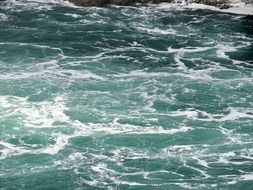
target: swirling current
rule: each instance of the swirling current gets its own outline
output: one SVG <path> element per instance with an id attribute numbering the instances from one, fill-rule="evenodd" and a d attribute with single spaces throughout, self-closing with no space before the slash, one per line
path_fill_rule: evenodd
<path id="1" fill-rule="evenodd" d="M 248 17 L 205 10 L 195 10 L 176 5 L 163 4 L 157 5 L 138 5 L 134 7 L 109 6 L 104 8 L 86 8 L 76 7 L 62 1 L 0 1 L 0 190 L 19 189 L 23 190 L 56 189 L 112 189 L 151 190 L 155 189 L 174 190 L 196 189 L 201 190 L 236 190 L 253 190 L 253 25 L 253 19 Z"/>

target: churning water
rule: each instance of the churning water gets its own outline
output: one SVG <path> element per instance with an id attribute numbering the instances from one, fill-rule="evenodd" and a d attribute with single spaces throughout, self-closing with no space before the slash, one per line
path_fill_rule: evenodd
<path id="1" fill-rule="evenodd" d="M 228 190 L 238 189 L 245 190 L 253 190 L 253 26 L 253 21 L 247 17 L 204 10 L 192 10 L 179 6 L 165 4 L 134 7 L 78 8 L 64 2 L 50 1 L 20 1 L 0 2 L 0 189 L 35 189 L 122 189 L 151 190 L 155 189 L 174 190 L 196 189 L 201 190 L 221 189 Z"/>

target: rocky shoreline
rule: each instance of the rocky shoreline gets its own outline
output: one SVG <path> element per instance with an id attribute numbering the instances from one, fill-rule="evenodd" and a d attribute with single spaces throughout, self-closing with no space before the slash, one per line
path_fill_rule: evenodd
<path id="1" fill-rule="evenodd" d="M 182 5 L 188 8 L 199 9 L 207 9 L 234 14 L 250 16 L 252 17 L 253 15 L 253 0 L 52 0 L 54 4 L 58 2 L 69 5 L 69 2 L 76 6 L 91 7 L 102 7 L 110 5 L 129 6 L 138 6 L 142 5 L 149 4 L 169 3 Z M 32 1 L 36 2 L 43 3 L 44 0 L 23 0 L 26 1 Z M 23 1 L 21 0 L 9 0 L 9 3 L 12 3 L 16 1 Z M 8 0 L 0 0 L 0 2 L 7 2 L 8 4 Z M 48 0 L 44 2 L 49 4 L 51 0 Z"/>
<path id="2" fill-rule="evenodd" d="M 160 3 L 164 2 L 171 3 L 174 1 L 172 0 L 68 0 L 72 3 L 78 6 L 103 6 L 111 4 L 112 5 L 130 6 L 132 6 L 138 3 Z"/>
<path id="3" fill-rule="evenodd" d="M 181 1 L 173 0 L 68 0 L 72 3 L 78 6 L 98 6 L 115 5 L 128 6 L 132 6 L 138 3 L 142 4 L 149 3 L 164 3 L 162 2 L 170 3 L 174 3 L 179 2 Z M 225 9 L 230 7 L 229 5 L 229 1 L 227 0 L 185 0 L 185 3 L 196 3 L 208 5 L 217 7 Z"/>

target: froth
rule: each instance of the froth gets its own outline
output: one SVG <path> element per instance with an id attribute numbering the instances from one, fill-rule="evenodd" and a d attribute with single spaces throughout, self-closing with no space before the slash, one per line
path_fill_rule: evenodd
<path id="1" fill-rule="evenodd" d="M 175 116 L 183 116 L 187 118 L 192 119 L 207 121 L 218 121 L 220 122 L 229 121 L 241 119 L 253 119 L 253 115 L 251 114 L 253 110 L 251 109 L 246 109 L 229 107 L 227 110 L 228 110 L 228 114 L 214 114 L 208 113 L 204 111 L 197 110 L 191 109 L 185 110 L 181 110 L 175 111 L 168 113 L 168 115 Z M 198 117 L 201 115 L 207 117 L 205 118 Z"/>

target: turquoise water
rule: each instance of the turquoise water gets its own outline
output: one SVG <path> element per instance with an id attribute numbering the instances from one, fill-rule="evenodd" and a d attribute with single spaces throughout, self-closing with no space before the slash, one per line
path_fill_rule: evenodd
<path id="1" fill-rule="evenodd" d="M 191 10 L 178 6 L 170 6 L 165 4 L 134 7 L 80 8 L 54 2 L 43 2 L 15 1 L 0 2 L 0 190 L 19 189 L 25 190 L 54 189 L 81 189 L 182 190 L 190 189 L 207 190 L 219 189 L 226 190 L 253 190 L 253 25 L 253 20 L 246 17 L 203 10 Z"/>

